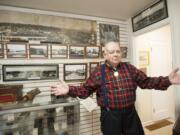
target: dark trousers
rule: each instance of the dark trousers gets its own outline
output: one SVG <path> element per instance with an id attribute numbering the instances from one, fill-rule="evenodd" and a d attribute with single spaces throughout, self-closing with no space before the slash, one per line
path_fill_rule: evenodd
<path id="1" fill-rule="evenodd" d="M 101 123 L 101 128 L 103 135 L 144 135 L 144 131 L 140 120 L 138 115 L 134 107 L 130 108 L 121 110 L 109 110 L 102 108 L 101 109 L 101 115 L 100 119 Z"/>

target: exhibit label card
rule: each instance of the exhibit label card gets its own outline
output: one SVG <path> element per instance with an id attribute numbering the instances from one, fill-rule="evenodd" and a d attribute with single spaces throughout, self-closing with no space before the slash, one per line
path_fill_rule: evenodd
<path id="1" fill-rule="evenodd" d="M 93 99 L 89 97 L 85 99 L 80 101 L 83 106 L 90 112 L 92 112 L 97 106 L 97 105 L 93 100 Z"/>

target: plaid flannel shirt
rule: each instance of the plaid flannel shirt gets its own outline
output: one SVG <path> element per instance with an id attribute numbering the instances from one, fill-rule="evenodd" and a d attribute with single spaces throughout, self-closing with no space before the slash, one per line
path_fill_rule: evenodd
<path id="1" fill-rule="evenodd" d="M 132 65 L 131 64 L 122 62 L 118 65 L 117 70 L 119 74 L 118 77 L 115 77 L 113 67 L 106 62 L 105 72 L 106 72 L 105 80 L 106 80 L 105 84 L 108 91 L 107 93 L 108 99 L 108 107 L 114 109 L 121 109 L 130 107 L 134 105 L 136 98 L 136 92 L 137 86 L 138 86 L 143 89 L 149 89 L 166 90 L 171 84 L 168 78 L 168 76 L 164 77 L 160 76 L 161 77 L 149 77 L 141 71 L 136 68 Z M 85 98 L 92 94 L 94 92 L 96 92 L 98 105 L 102 107 L 106 107 L 104 101 L 101 90 L 102 81 L 101 76 L 101 66 L 97 66 L 93 73 L 90 76 L 84 84 L 83 86 L 69 86 L 69 95 L 72 97 L 76 97 Z"/>

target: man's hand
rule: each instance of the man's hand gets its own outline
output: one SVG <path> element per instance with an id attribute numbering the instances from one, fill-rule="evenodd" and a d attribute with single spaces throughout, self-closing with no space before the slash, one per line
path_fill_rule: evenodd
<path id="1" fill-rule="evenodd" d="M 51 87 L 51 93 L 57 96 L 61 95 L 65 95 L 69 92 L 69 88 L 67 84 L 63 81 L 60 80 L 57 84 L 58 85 L 52 86 Z"/>
<path id="2" fill-rule="evenodd" d="M 171 73 L 170 72 L 169 79 L 172 84 L 180 84 L 180 74 L 176 73 L 179 71 L 179 68 L 174 69 Z"/>

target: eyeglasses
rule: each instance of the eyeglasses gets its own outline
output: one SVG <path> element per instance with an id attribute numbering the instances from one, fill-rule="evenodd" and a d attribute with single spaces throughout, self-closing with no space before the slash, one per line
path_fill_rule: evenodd
<path id="1" fill-rule="evenodd" d="M 106 51 L 110 54 L 118 53 L 116 54 L 121 54 L 121 51 L 119 50 L 108 50 Z"/>

